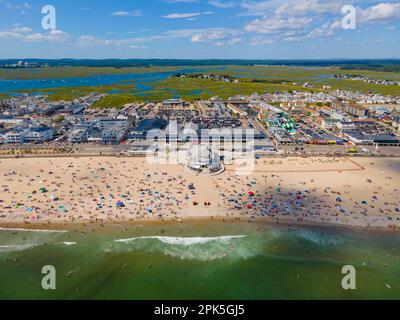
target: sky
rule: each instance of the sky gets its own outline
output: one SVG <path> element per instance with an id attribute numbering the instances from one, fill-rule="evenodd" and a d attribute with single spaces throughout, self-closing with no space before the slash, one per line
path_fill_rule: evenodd
<path id="1" fill-rule="evenodd" d="M 26 0 L 0 0 L 0 58 L 49 58 L 85 58 L 100 59 L 111 58 L 132 59 L 137 58 L 184 59 L 347 59 L 370 58 L 400 58 L 400 1 L 382 0 L 109 0 Z M 55 25 L 49 30 L 43 29 L 42 22 L 47 16 L 41 12 L 46 4 L 55 8 Z M 347 16 L 350 11 L 341 11 L 350 6 L 354 9 L 355 15 Z M 348 29 L 348 22 L 354 22 L 353 28 Z"/>

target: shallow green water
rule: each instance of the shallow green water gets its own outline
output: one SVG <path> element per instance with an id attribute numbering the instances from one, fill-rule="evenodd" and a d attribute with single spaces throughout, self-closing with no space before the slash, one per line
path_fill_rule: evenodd
<path id="1" fill-rule="evenodd" d="M 116 225 L 91 231 L 90 227 L 64 233 L 22 232 L 0 231 L 0 299 L 175 299 L 373 299 L 400 299 L 400 235 L 385 233 L 374 234 L 357 231 L 327 228 L 299 228 L 290 230 L 286 227 L 240 223 L 217 223 L 207 223 L 131 226 L 126 229 Z M 344 291 L 341 287 L 342 267 L 348 264 L 355 265 L 357 272 L 357 291 Z M 41 288 L 42 275 L 41 270 L 44 265 L 53 265 L 57 272 L 57 290 L 47 292 Z"/>

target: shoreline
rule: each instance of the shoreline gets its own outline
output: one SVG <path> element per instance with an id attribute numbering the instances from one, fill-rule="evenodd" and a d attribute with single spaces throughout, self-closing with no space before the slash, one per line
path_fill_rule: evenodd
<path id="1" fill-rule="evenodd" d="M 38 223 L 30 223 L 0 222 L 0 231 L 41 232 L 68 232 L 76 230 L 85 229 L 100 230 L 115 227 L 135 228 L 145 226 L 162 226 L 175 224 L 204 224 L 216 222 L 221 223 L 242 224 L 246 223 L 256 225 L 260 225 L 272 227 L 282 227 L 291 229 L 304 227 L 305 228 L 317 228 L 336 229 L 352 231 L 383 233 L 400 233 L 400 229 L 395 230 L 380 226 L 363 226 L 340 224 L 336 224 L 329 222 L 307 221 L 296 221 L 289 218 L 285 220 L 281 219 L 278 223 L 273 219 L 268 217 L 264 217 L 254 220 L 238 217 L 234 218 L 230 218 L 219 216 L 211 216 L 207 217 L 195 217 L 183 218 L 178 220 L 174 218 L 162 220 L 151 218 L 145 220 L 131 221 L 122 220 L 118 221 L 91 222 L 87 221 L 71 222 L 54 221 L 48 224 Z"/>

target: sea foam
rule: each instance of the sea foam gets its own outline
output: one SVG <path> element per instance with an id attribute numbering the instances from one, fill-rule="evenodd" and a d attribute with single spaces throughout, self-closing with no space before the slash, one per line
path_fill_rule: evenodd
<path id="1" fill-rule="evenodd" d="M 138 240 L 158 240 L 164 243 L 172 245 L 180 245 L 187 246 L 199 244 L 203 244 L 214 241 L 218 241 L 226 243 L 233 239 L 243 238 L 247 236 L 244 235 L 236 235 L 232 236 L 208 237 L 167 237 L 157 236 L 139 237 L 124 239 L 118 239 L 113 241 L 118 242 L 130 242 Z"/>
<path id="2" fill-rule="evenodd" d="M 259 249 L 253 240 L 244 235 L 228 235 L 230 236 L 206 237 L 178 237 L 156 236 L 148 236 L 114 240 L 115 245 L 110 246 L 106 248 L 106 252 L 130 252 L 135 251 L 158 252 L 164 255 L 184 260 L 213 261 L 213 260 L 226 259 L 234 260 L 239 259 L 248 259 L 258 254 Z"/>
<path id="3" fill-rule="evenodd" d="M 64 246 L 70 246 L 75 245 L 78 243 L 76 242 L 62 242 L 62 244 L 66 245 Z"/>
<path id="4" fill-rule="evenodd" d="M 28 244 L 24 245 L 1 245 L 0 248 L 0 253 L 7 252 L 13 252 L 26 250 L 31 248 L 35 246 L 35 244 Z"/>

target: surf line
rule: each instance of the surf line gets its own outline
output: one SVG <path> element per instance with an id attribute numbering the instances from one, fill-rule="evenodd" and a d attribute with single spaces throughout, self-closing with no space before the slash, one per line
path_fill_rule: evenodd
<path id="1" fill-rule="evenodd" d="M 244 235 L 238 235 L 234 236 L 230 236 L 210 237 L 163 237 L 157 236 L 139 237 L 124 239 L 118 239 L 113 242 L 120 242 L 124 243 L 139 240 L 158 240 L 164 243 L 172 245 L 183 245 L 187 246 L 195 244 L 202 244 L 214 241 L 228 242 L 233 239 L 243 238 L 247 236 Z"/>
<path id="2" fill-rule="evenodd" d="M 38 229 L 34 229 L 16 228 L 6 228 L 0 227 L 0 231 L 12 231 L 29 232 L 46 233 L 64 233 L 69 232 L 66 230 L 52 230 Z"/>

